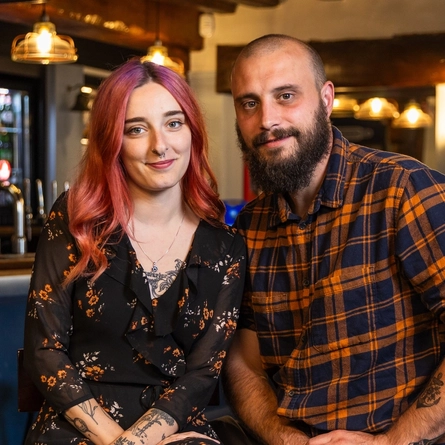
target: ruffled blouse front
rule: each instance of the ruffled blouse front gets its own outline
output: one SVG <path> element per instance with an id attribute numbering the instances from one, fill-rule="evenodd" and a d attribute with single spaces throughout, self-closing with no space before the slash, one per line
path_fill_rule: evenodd
<path id="1" fill-rule="evenodd" d="M 88 279 L 79 279 L 66 288 L 61 285 L 62 279 L 77 260 L 76 244 L 68 229 L 65 199 L 61 197 L 55 204 L 40 237 L 30 288 L 25 329 L 25 365 L 54 412 L 60 412 L 94 396 L 123 428 L 127 428 L 152 405 L 166 412 L 178 422 L 181 430 L 204 423 L 201 413 L 212 394 L 237 323 L 244 279 L 245 263 L 245 247 L 242 238 L 230 228 L 216 228 L 203 221 L 198 225 L 191 250 L 184 266 L 167 292 L 157 299 L 150 299 L 147 279 L 128 238 L 124 236 L 118 243 L 105 246 L 110 265 L 93 285 Z M 49 429 L 43 415 L 38 417 L 36 428 L 42 433 Z"/>

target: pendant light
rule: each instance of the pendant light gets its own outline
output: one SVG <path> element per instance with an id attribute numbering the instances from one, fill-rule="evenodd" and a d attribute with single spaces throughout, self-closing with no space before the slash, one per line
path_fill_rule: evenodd
<path id="1" fill-rule="evenodd" d="M 432 118 L 426 113 L 422 110 L 419 104 L 415 101 L 411 100 L 406 106 L 400 117 L 396 119 L 391 123 L 394 128 L 407 128 L 411 129 L 428 127 L 432 125 Z"/>
<path id="2" fill-rule="evenodd" d="M 162 65 L 167 67 L 184 77 L 184 63 L 179 58 L 169 57 L 167 48 L 163 46 L 162 42 L 159 37 L 159 31 L 160 13 L 159 0 L 156 3 L 156 36 L 154 44 L 148 48 L 147 55 L 143 56 L 141 59 L 142 62 L 147 61 Z"/>
<path id="3" fill-rule="evenodd" d="M 359 108 L 358 103 L 356 99 L 343 96 L 339 96 L 334 98 L 332 113 L 332 117 L 345 117 L 352 116 Z"/>
<path id="4" fill-rule="evenodd" d="M 399 114 L 396 106 L 385 98 L 374 97 L 365 101 L 354 114 L 354 118 L 362 120 L 372 120 L 393 119 L 399 116 Z"/>
<path id="5" fill-rule="evenodd" d="M 77 50 L 71 37 L 57 34 L 55 25 L 49 21 L 49 17 L 46 13 L 46 4 L 42 3 L 43 9 L 40 21 L 34 24 L 33 31 L 16 37 L 12 43 L 11 52 L 11 59 L 16 62 L 40 64 L 60 64 L 76 62 L 78 58 L 77 54 Z"/>

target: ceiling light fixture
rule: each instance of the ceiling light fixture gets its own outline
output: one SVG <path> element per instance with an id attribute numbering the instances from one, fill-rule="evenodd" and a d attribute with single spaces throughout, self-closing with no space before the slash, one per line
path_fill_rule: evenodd
<path id="1" fill-rule="evenodd" d="M 356 99 L 343 96 L 339 96 L 334 98 L 332 113 L 333 117 L 345 117 L 353 115 L 359 108 L 358 103 Z"/>
<path id="2" fill-rule="evenodd" d="M 168 52 L 167 47 L 163 46 L 162 42 L 159 37 L 160 9 L 159 2 L 156 2 L 156 36 L 155 40 L 154 45 L 150 46 L 146 55 L 141 58 L 141 62 L 149 61 L 161 65 L 166 66 L 180 75 L 184 77 L 184 64 L 181 59 L 168 56 Z"/>
<path id="3" fill-rule="evenodd" d="M 411 129 L 428 127 L 432 125 L 432 118 L 426 113 L 422 110 L 419 104 L 415 101 L 411 100 L 406 106 L 404 110 L 397 119 L 392 122 L 392 126 L 395 128 L 407 128 Z"/>
<path id="4" fill-rule="evenodd" d="M 374 97 L 365 101 L 354 114 L 354 118 L 362 120 L 373 120 L 392 119 L 397 118 L 399 114 L 396 106 L 385 98 Z"/>
<path id="5" fill-rule="evenodd" d="M 11 59 L 16 62 L 40 64 L 60 64 L 76 62 L 78 58 L 77 54 L 77 50 L 71 37 L 57 34 L 55 25 L 49 21 L 49 17 L 46 13 L 46 4 L 42 3 L 43 9 L 40 21 L 34 24 L 33 31 L 16 37 L 13 41 L 11 49 Z"/>

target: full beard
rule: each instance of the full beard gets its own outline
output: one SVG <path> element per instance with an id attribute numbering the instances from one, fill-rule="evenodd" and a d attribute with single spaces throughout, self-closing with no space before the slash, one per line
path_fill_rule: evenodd
<path id="1" fill-rule="evenodd" d="M 331 125 L 327 119 L 324 105 L 321 100 L 315 116 L 312 128 L 303 132 L 293 127 L 286 129 L 278 129 L 259 134 L 252 142 L 253 147 L 248 147 L 243 138 L 237 124 L 236 127 L 239 145 L 243 155 L 243 159 L 247 164 L 254 187 L 265 192 L 280 193 L 290 193 L 300 191 L 309 185 L 317 166 L 330 152 L 330 140 L 332 132 Z M 257 147 L 267 141 L 271 136 L 278 139 L 293 136 L 296 140 L 292 153 L 283 159 L 268 160 L 263 157 Z"/>

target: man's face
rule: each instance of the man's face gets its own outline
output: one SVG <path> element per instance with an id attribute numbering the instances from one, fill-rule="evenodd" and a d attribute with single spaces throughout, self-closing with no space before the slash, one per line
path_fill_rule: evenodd
<path id="1" fill-rule="evenodd" d="M 316 166 L 330 150 L 331 130 L 328 118 L 333 93 L 332 84 L 328 83 L 324 85 L 321 91 L 316 87 L 313 70 L 308 55 L 302 50 L 293 46 L 283 46 L 280 49 L 238 61 L 232 76 L 232 92 L 235 104 L 238 136 L 244 157 L 248 164 L 253 181 L 264 191 L 294 192 L 306 187 L 310 181 Z"/>
<path id="2" fill-rule="evenodd" d="M 263 132 L 254 140 L 253 148 L 248 147 L 242 136 L 239 126 L 236 127 L 240 147 L 243 153 L 243 159 L 247 163 L 253 184 L 263 191 L 283 193 L 288 192 L 296 192 L 309 186 L 315 170 L 325 156 L 329 155 L 330 149 L 331 127 L 326 118 L 326 112 L 324 104 L 320 100 L 312 127 L 302 132 L 293 127 L 286 129 L 277 129 L 271 132 L 273 137 L 279 139 L 284 136 L 293 138 L 295 142 L 288 150 L 287 156 L 279 156 L 275 158 L 263 155 L 264 152 L 255 148 L 261 145 L 260 141 L 267 137 Z"/>

